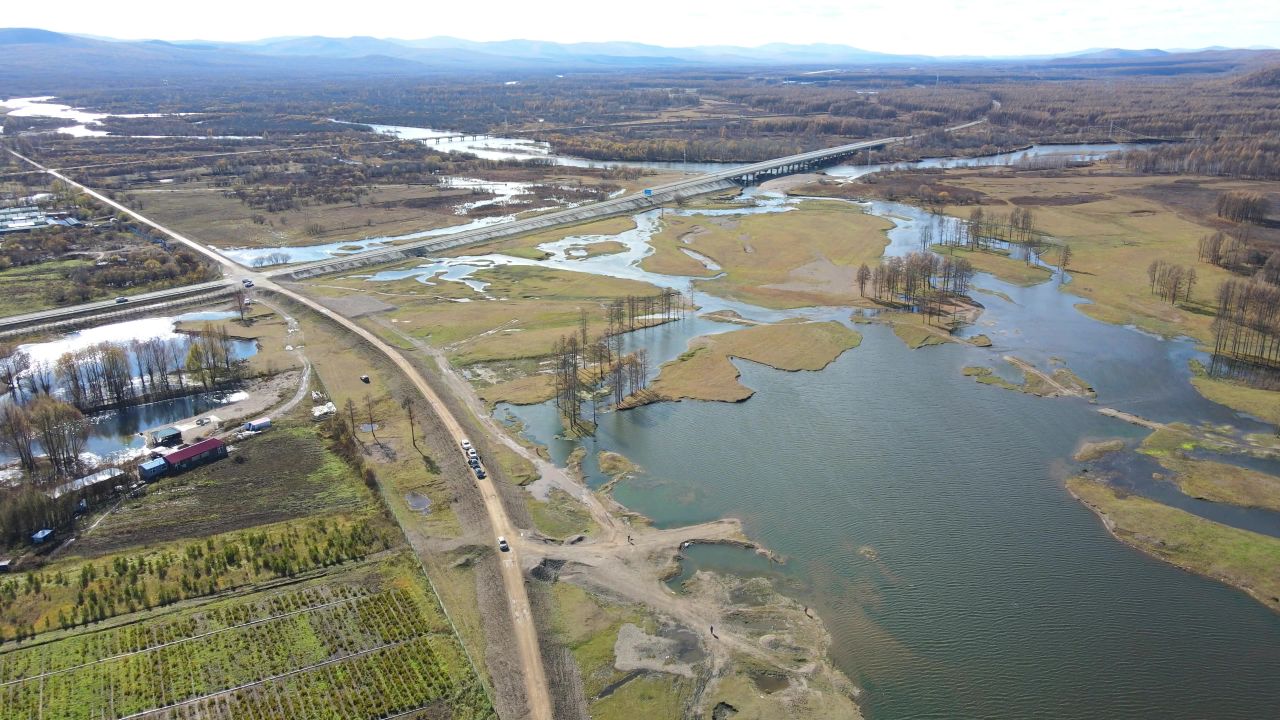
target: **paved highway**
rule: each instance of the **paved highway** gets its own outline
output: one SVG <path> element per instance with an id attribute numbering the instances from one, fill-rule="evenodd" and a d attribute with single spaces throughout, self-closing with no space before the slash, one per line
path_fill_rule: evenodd
<path id="1" fill-rule="evenodd" d="M 0 318 L 0 335 L 7 334 L 26 328 L 34 328 L 94 315 L 130 314 L 140 307 L 152 308 L 158 305 L 166 305 L 171 301 L 199 295 L 209 295 L 231 290 L 232 284 L 228 279 L 208 282 L 129 296 L 125 302 L 118 302 L 114 299 L 94 302 L 68 307 Z"/>

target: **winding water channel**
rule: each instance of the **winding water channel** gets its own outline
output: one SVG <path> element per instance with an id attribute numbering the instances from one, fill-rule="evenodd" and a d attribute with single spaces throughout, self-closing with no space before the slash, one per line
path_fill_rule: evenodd
<path id="1" fill-rule="evenodd" d="M 833 657 L 864 691 L 860 701 L 871 718 L 1257 718 L 1274 716 L 1280 698 L 1280 618 L 1238 591 L 1158 562 L 1113 540 L 1093 515 L 1063 490 L 1071 454 L 1082 438 L 1140 438 L 1146 431 L 1100 415 L 1083 399 L 1043 399 L 973 383 L 960 375 L 965 365 L 1001 366 L 1000 355 L 1013 354 L 1046 368 L 1057 357 L 1095 386 L 1101 403 L 1163 421 L 1227 423 L 1254 432 L 1261 424 L 1202 398 L 1189 386 L 1187 360 L 1201 355 L 1190 341 L 1168 341 L 1089 319 L 1074 306 L 1084 301 L 1050 282 L 1024 289 L 981 274 L 974 284 L 989 291 L 977 295 L 989 309 L 969 332 L 992 336 L 995 348 L 949 345 L 910 351 L 884 326 L 859 326 L 866 340 L 820 373 L 789 373 L 738 360 L 743 383 L 758 391 L 747 403 L 665 402 L 602 417 L 597 436 L 586 441 L 588 482 L 604 482 L 594 463 L 596 450 L 616 450 L 642 465 L 644 473 L 614 490 L 618 500 L 668 526 L 732 515 L 743 519 L 748 533 L 787 558 L 785 565 L 763 567 L 755 556 L 722 548 L 694 548 L 685 572 L 701 567 L 767 575 L 818 610 L 834 636 Z M 544 265 L 646 280 L 660 286 L 686 288 L 688 279 L 648 274 L 635 266 L 661 219 L 656 211 L 636 216 L 638 228 L 615 236 L 571 238 L 542 246 L 554 255 Z M 1123 481 L 1133 490 L 1219 521 L 1280 535 L 1276 514 L 1201 503 L 1150 479 L 1151 468 L 1136 460 Z M 563 463 L 578 441 L 563 440 L 554 407 L 499 405 L 497 417 L 523 422 L 525 433 Z M 415 276 L 426 282 L 467 281 L 481 298 L 485 288 L 470 273 L 489 264 L 535 262 L 493 255 L 432 261 L 416 269 L 374 275 L 369 281 Z M 694 319 L 633 334 L 628 341 L 648 348 L 654 366 L 683 352 L 690 338 L 736 327 Z M 919 229 L 936 218 L 911 206 L 875 201 L 868 211 L 894 220 L 888 254 L 917 249 Z M 847 308 L 812 308 L 779 313 L 698 293 L 703 310 L 731 309 L 758 321 L 794 316 L 848 320 Z M 602 240 L 621 240 L 627 251 L 585 259 L 566 257 L 564 248 Z M 790 202 L 756 193 L 763 203 L 746 212 L 785 212 Z"/>
<path id="2" fill-rule="evenodd" d="M 1280 697 L 1280 618 L 1242 593 L 1147 557 L 1111 538 L 1092 513 L 1067 494 L 1061 481 L 1074 468 L 1069 457 L 1082 439 L 1119 437 L 1137 441 L 1146 431 L 1100 415 L 1083 399 L 1043 399 L 978 384 L 960 375 L 966 365 L 1002 366 L 1001 355 L 1013 354 L 1046 369 L 1057 357 L 1095 387 L 1100 403 L 1161 421 L 1208 422 L 1259 432 L 1263 425 L 1202 398 L 1189 386 L 1187 360 L 1202 356 L 1191 341 L 1165 339 L 1091 320 L 1075 307 L 1085 301 L 1049 282 L 1025 289 L 979 274 L 976 296 L 988 309 L 968 332 L 992 337 L 992 349 L 953 344 L 909 351 L 886 326 L 858 325 L 865 341 L 821 372 L 787 373 L 739 360 L 743 383 L 757 392 L 747 403 L 666 402 L 601 417 L 597 436 L 586 440 L 588 482 L 604 482 L 594 462 L 597 450 L 620 451 L 645 471 L 614 489 L 619 501 L 667 526 L 736 515 L 751 536 L 787 559 L 779 566 L 728 548 L 693 547 L 684 572 L 705 568 L 766 575 L 819 612 L 833 636 L 833 658 L 864 692 L 859 701 L 873 720 L 916 718 L 1241 718 L 1275 717 Z M 637 266 L 664 211 L 638 213 L 636 228 L 614 236 L 573 237 L 541 246 L 552 256 L 542 261 L 491 255 L 431 260 L 411 269 L 377 273 L 368 282 L 414 277 L 425 283 L 466 282 L 481 301 L 487 291 L 478 269 L 498 264 L 533 264 L 636 279 L 685 290 L 690 279 L 644 272 Z M 1129 489 L 1222 522 L 1280 536 L 1276 514 L 1197 502 L 1150 478 L 1151 468 L 1140 460 L 1129 463 L 1122 481 Z M 695 318 L 629 335 L 628 344 L 647 347 L 653 368 L 683 352 L 691 338 L 738 327 Z M 497 407 L 498 418 L 523 422 L 525 434 L 563 464 L 579 441 L 564 440 L 554 407 L 547 405 Z M 873 201 L 867 211 L 893 220 L 888 255 L 918 250 L 920 228 L 938 220 L 919 208 Z M 731 309 L 750 319 L 772 321 L 794 316 L 849 322 L 849 308 L 768 310 L 698 292 L 702 312 Z M 685 213 L 788 212 L 797 202 L 749 189 L 743 209 Z M 621 253 L 580 258 L 569 249 L 611 239 L 626 245 Z M 1116 149 L 1115 145 L 1025 150 L 1090 157 Z M 330 248 L 268 248 L 305 261 Z M 1011 156 L 924 164 L 1001 164 L 1020 160 Z M 853 178 L 882 167 L 849 165 L 828 172 Z"/>

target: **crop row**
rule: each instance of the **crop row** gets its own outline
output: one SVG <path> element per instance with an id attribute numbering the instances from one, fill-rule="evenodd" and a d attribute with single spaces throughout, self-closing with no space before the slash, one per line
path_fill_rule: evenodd
<path id="1" fill-rule="evenodd" d="M 230 629 L 54 673 L 28 677 L 25 681 L 0 686 L 0 719 L 37 717 L 52 718 L 85 717 L 87 712 L 115 717 L 172 705 L 341 658 L 347 658 L 408 639 L 423 637 L 432 632 L 429 609 L 404 590 L 395 589 L 253 624 Z M 447 646 L 457 641 L 444 635 L 437 640 Z"/>
<path id="2" fill-rule="evenodd" d="M 441 638 L 419 637 L 385 647 L 355 658 L 310 669 L 293 675 L 203 700 L 194 708 L 172 708 L 166 716 L 173 720 L 191 718 L 231 718 L 251 720 L 353 720 L 359 718 L 385 718 L 438 703 L 449 708 L 454 718 L 493 718 L 492 711 L 482 693 L 476 691 L 468 676 L 462 686 L 446 668 L 447 662 L 437 655 L 436 648 Z"/>
<path id="3" fill-rule="evenodd" d="M 121 655 L 139 652 L 162 645 L 178 642 L 206 633 L 217 632 L 291 613 L 305 612 L 317 607 L 362 596 L 367 592 L 358 586 L 346 584 L 331 584 L 298 591 L 274 594 L 258 600 L 227 605 L 161 622 L 137 623 L 95 632 L 82 633 L 60 641 L 0 653 L 0 683 L 67 669 Z"/>

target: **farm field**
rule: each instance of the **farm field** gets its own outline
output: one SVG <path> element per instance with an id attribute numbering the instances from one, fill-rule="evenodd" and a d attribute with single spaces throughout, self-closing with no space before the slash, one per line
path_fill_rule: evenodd
<path id="1" fill-rule="evenodd" d="M 220 247 L 295 246 L 379 236 L 391 236 L 463 223 L 467 218 L 454 212 L 453 205 L 474 200 L 471 192 L 423 185 L 373 186 L 364 201 L 315 204 L 300 211 L 273 212 L 249 206 L 226 194 L 223 189 L 206 183 L 185 183 L 175 188 L 171 185 L 133 189 L 143 212 L 163 224 L 180 229 L 189 236 Z"/>
<path id="2" fill-rule="evenodd" d="M 308 412 L 300 407 L 290 416 L 278 418 L 269 432 L 234 443 L 231 458 L 157 481 L 142 498 L 127 499 L 90 534 L 78 541 L 76 553 L 89 556 L 144 543 L 153 543 L 221 533 L 327 513 L 368 514 L 373 506 L 373 497 L 338 456 L 327 448 L 318 428 L 301 417 Z"/>
<path id="3" fill-rule="evenodd" d="M 0 650 L 0 718 L 120 718 L 135 717 L 374 718 L 419 711 L 428 716 L 450 709 L 454 718 L 493 718 L 487 696 L 447 620 L 408 553 L 402 552 L 295 586 L 209 603 L 108 628 L 89 630 L 25 647 L 11 644 Z"/>

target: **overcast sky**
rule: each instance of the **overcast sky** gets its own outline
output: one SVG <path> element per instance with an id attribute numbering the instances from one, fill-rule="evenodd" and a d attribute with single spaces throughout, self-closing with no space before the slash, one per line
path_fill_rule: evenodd
<path id="1" fill-rule="evenodd" d="M 372 2 L 226 0 L 194 6 L 169 0 L 63 0 L 53 5 L 17 1 L 9 3 L 0 17 L 1 24 L 121 38 L 248 40 L 287 35 L 368 36 L 412 39 L 446 35 L 475 40 L 530 39 L 566 42 L 624 40 L 671 46 L 726 44 L 753 46 L 772 42 L 845 44 L 872 50 L 897 53 L 998 55 L 1051 53 L 1100 47 L 1169 48 L 1280 46 L 1280 14 L 1276 0 L 958 0 L 551 0 L 486 0 L 482 2 L 452 2 L 448 0 L 376 0 Z"/>

